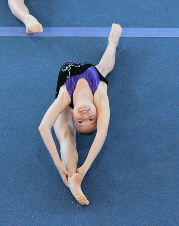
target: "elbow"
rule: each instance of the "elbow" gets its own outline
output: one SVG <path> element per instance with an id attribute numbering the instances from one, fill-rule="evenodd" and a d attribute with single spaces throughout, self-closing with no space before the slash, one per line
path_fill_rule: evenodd
<path id="1" fill-rule="evenodd" d="M 41 123 L 38 128 L 38 129 L 41 134 L 42 128 L 43 127 Z"/>
<path id="2" fill-rule="evenodd" d="M 49 126 L 46 122 L 44 124 L 43 120 L 38 128 L 39 131 L 41 135 L 51 130 L 50 124 Z"/>
<path id="3" fill-rule="evenodd" d="M 103 136 L 105 139 L 107 136 L 107 130 L 101 130 L 97 133 L 99 133 L 99 135 Z"/>
<path id="4" fill-rule="evenodd" d="M 41 133 L 45 130 L 45 126 L 46 127 L 44 123 L 41 123 L 38 128 L 39 132 Z"/>

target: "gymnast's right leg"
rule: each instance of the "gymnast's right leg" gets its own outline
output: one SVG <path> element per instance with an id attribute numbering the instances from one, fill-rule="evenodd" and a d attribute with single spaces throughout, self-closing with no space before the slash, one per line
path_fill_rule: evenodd
<path id="1" fill-rule="evenodd" d="M 78 171 L 77 170 L 78 154 L 76 148 L 76 131 L 73 125 L 72 119 L 70 117 L 70 112 L 71 108 L 69 106 L 65 111 L 60 114 L 55 123 L 54 126 L 55 133 L 58 139 L 60 144 L 60 148 L 61 158 L 64 165 L 67 170 L 72 176 L 67 178 L 64 175 L 60 174 L 64 182 L 69 188 L 71 192 L 78 202 L 83 205 L 87 205 L 90 203 L 89 202 L 86 197 L 83 193 L 81 189 L 82 178 L 80 174 L 76 172 Z"/>
<path id="2" fill-rule="evenodd" d="M 43 31 L 42 25 L 38 22 L 36 18 L 31 15 L 30 14 L 28 9 L 24 3 L 24 0 L 8 0 L 8 3 L 11 10 L 12 14 L 24 23 L 26 27 L 26 33 L 29 34 L 38 33 L 42 33 Z"/>
<path id="3" fill-rule="evenodd" d="M 104 77 L 105 77 L 113 70 L 115 63 L 116 49 L 118 45 L 118 43 L 122 33 L 122 29 L 120 25 L 114 23 L 112 26 L 109 38 L 108 39 L 108 45 L 99 63 L 96 67 L 103 76 Z"/>

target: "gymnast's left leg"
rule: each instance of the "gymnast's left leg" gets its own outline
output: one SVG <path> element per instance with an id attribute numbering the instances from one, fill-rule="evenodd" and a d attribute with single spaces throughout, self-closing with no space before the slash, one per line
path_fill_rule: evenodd
<path id="1" fill-rule="evenodd" d="M 90 203 L 89 202 L 84 194 L 81 189 L 82 177 L 77 171 L 78 154 L 76 148 L 76 131 L 73 125 L 72 119 L 70 117 L 70 112 L 71 108 L 69 106 L 65 111 L 60 114 L 55 123 L 54 126 L 55 133 L 59 141 L 60 145 L 60 147 L 61 159 L 65 167 L 72 176 L 73 177 L 68 177 L 68 178 L 60 172 L 60 174 L 66 186 L 68 186 L 71 192 L 78 202 L 83 205 L 87 205 Z"/>
<path id="2" fill-rule="evenodd" d="M 8 0 L 8 3 L 11 10 L 12 14 L 24 23 L 26 27 L 26 33 L 29 34 L 38 33 L 42 33 L 43 31 L 42 25 L 38 22 L 36 18 L 31 15 L 30 16 L 29 10 L 26 6 L 24 2 L 24 0 Z"/>

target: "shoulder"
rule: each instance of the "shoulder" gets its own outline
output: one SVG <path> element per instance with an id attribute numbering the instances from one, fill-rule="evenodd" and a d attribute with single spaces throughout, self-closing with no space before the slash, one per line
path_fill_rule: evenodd
<path id="1" fill-rule="evenodd" d="M 107 92 L 107 84 L 105 82 L 101 81 L 100 81 L 97 89 L 94 95 L 94 98 L 103 98 L 108 97 Z"/>
<path id="2" fill-rule="evenodd" d="M 107 93 L 107 84 L 103 82 L 100 82 L 98 88 L 95 93 L 94 96 L 94 104 L 95 104 L 97 108 L 103 108 L 109 106 L 109 101 Z"/>
<path id="3" fill-rule="evenodd" d="M 71 103 L 71 99 L 69 94 L 65 86 L 66 85 L 64 85 L 60 87 L 59 93 L 56 99 L 58 103 L 59 100 L 60 102 L 63 101 Z"/>

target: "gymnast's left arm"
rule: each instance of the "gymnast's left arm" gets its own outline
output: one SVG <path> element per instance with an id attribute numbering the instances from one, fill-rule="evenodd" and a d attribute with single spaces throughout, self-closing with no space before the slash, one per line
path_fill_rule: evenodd
<path id="1" fill-rule="evenodd" d="M 78 170 L 79 173 L 84 177 L 87 172 L 95 159 L 100 151 L 105 141 L 107 136 L 108 126 L 109 126 L 110 114 L 109 100 L 107 94 L 106 95 L 99 98 L 99 101 L 95 102 L 98 114 L 97 125 L 97 132 L 94 140 L 87 157 L 84 163 Z"/>

